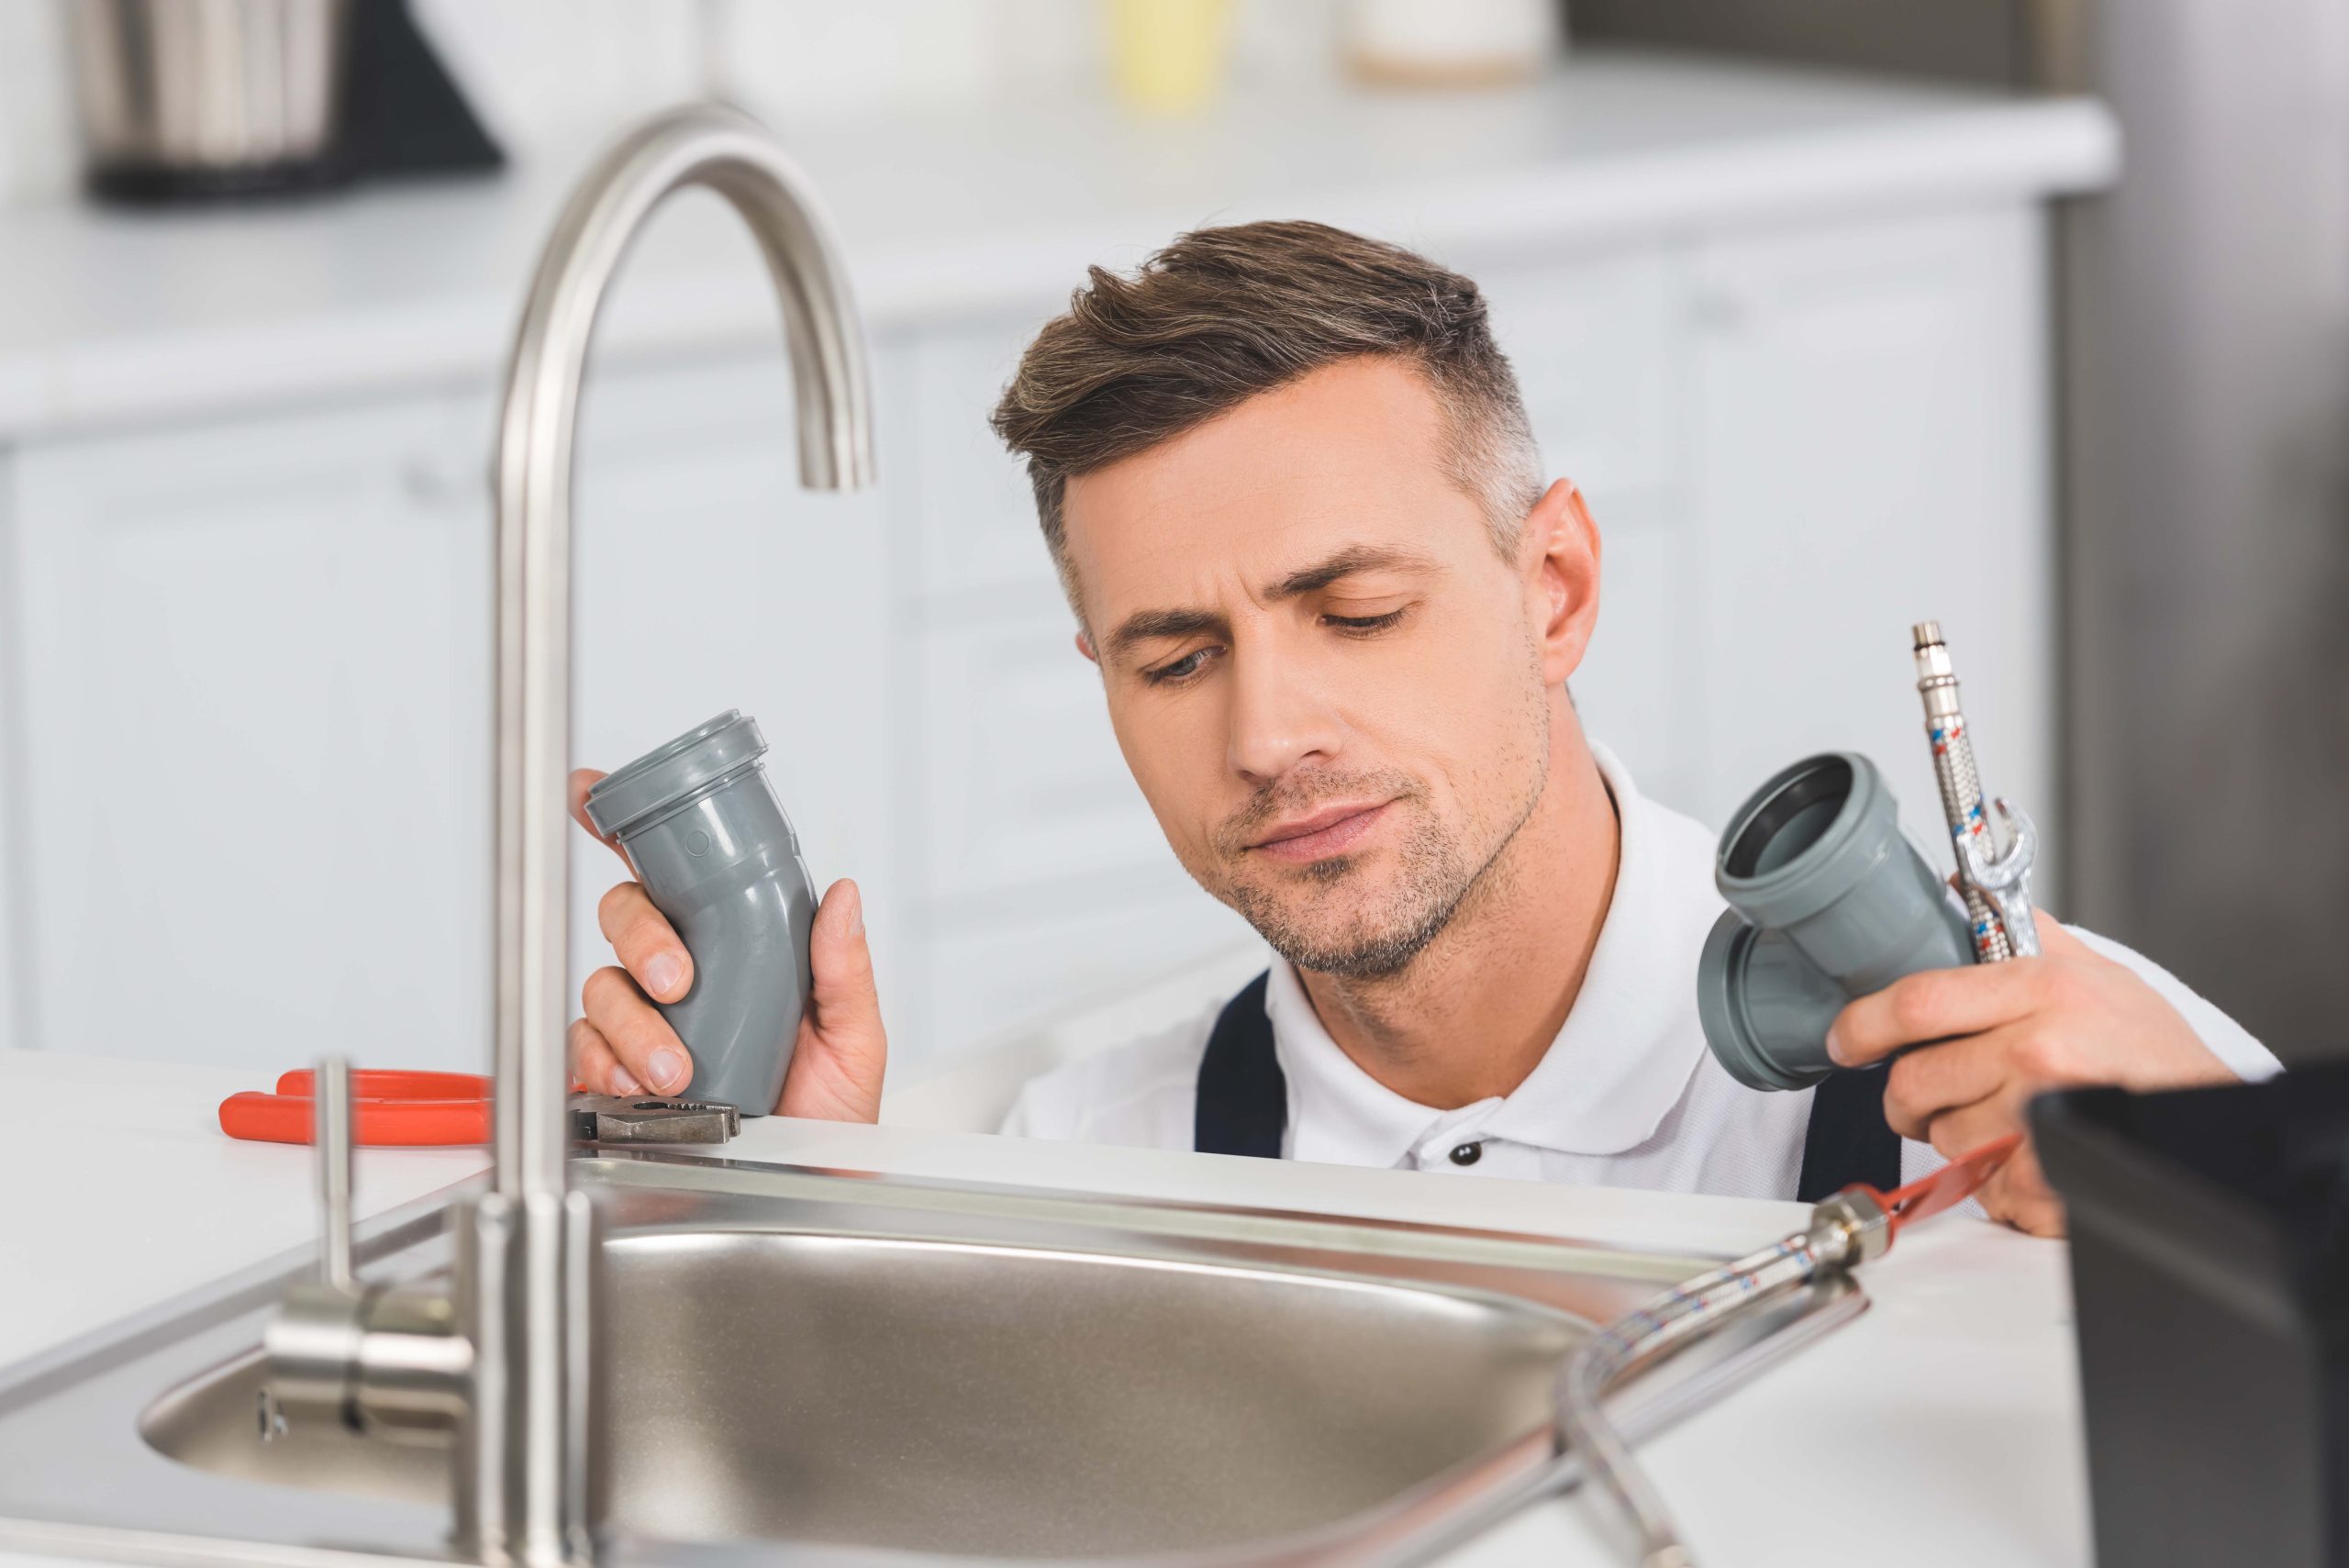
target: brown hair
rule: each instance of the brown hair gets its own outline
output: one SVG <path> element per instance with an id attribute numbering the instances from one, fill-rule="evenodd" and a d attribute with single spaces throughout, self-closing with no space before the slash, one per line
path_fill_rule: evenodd
<path id="1" fill-rule="evenodd" d="M 1095 265 L 1065 313 L 1046 324 L 1028 349 L 991 418 L 996 432 L 1026 461 L 1044 535 L 1073 606 L 1078 599 L 1065 549 L 1063 505 L 1067 480 L 1158 444 L 1308 373 L 1345 359 L 1383 354 L 1411 361 L 1430 382 L 1446 418 L 1444 462 L 1451 480 L 1480 502 L 1497 549 L 1512 555 L 1523 518 L 1542 490 L 1539 459 L 1513 372 L 1491 336 L 1486 302 L 1475 283 L 1403 249 L 1317 223 L 1284 220 L 1203 229 L 1181 236 L 1127 278 Z"/>

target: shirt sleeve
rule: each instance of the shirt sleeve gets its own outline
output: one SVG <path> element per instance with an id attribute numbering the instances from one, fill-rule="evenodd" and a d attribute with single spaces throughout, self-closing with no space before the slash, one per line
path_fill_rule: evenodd
<path id="1" fill-rule="evenodd" d="M 2261 1082 L 2283 1071 L 2281 1062 L 2243 1027 L 2160 965 L 2122 944 L 2077 927 L 2066 928 L 2094 951 L 2133 970 L 2178 1011 L 2210 1051 L 2239 1078 L 2248 1082 Z"/>

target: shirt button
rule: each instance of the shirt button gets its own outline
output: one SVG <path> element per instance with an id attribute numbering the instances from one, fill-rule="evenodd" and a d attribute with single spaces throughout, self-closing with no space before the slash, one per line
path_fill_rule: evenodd
<path id="1" fill-rule="evenodd" d="M 1481 1159 L 1482 1142 L 1471 1141 L 1455 1146 L 1449 1151 L 1449 1159 L 1456 1165 L 1464 1167 L 1475 1164 Z"/>

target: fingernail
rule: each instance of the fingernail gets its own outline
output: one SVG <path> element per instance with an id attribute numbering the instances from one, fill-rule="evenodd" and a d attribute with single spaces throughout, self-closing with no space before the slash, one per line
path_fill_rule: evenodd
<path id="1" fill-rule="evenodd" d="M 665 998 L 677 989 L 684 978 L 684 962 L 674 954 L 661 953 L 647 962 L 644 978 L 648 988 L 657 996 Z"/>
<path id="2" fill-rule="evenodd" d="M 685 1063 L 678 1052 L 664 1048 L 654 1052 L 648 1062 L 648 1072 L 657 1090 L 667 1093 L 680 1086 L 685 1075 Z"/>
<path id="3" fill-rule="evenodd" d="M 612 1093 L 625 1096 L 641 1093 L 641 1086 L 625 1068 L 616 1068 L 612 1079 Z"/>
<path id="4" fill-rule="evenodd" d="M 848 894 L 850 926 L 850 935 L 860 937 L 864 934 L 864 923 L 863 917 L 861 895 L 852 888 Z"/>
<path id="5" fill-rule="evenodd" d="M 1831 1026 L 1825 1037 L 1825 1044 L 1829 1056 L 1839 1064 L 1847 1064 L 1842 1047 L 1835 1029 Z"/>

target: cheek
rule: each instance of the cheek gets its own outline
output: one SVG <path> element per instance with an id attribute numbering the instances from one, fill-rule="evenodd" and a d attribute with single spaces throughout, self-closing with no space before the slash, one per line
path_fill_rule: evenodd
<path id="1" fill-rule="evenodd" d="M 1125 763 L 1168 840 L 1179 850 L 1203 840 L 1207 826 L 1215 819 L 1224 773 L 1225 748 L 1219 734 L 1219 711 L 1209 694 L 1191 693 L 1182 701 L 1163 702 L 1145 695 L 1108 699 L 1108 706 L 1113 732 Z"/>
<path id="2" fill-rule="evenodd" d="M 1513 601 L 1455 614 L 1444 624 L 1431 624 L 1421 636 L 1382 646 L 1373 657 L 1351 660 L 1348 676 L 1360 729 L 1386 742 L 1396 762 L 1430 768 L 1468 788 L 1467 779 L 1491 772 L 1505 754 L 1517 750 L 1519 734 L 1531 724 L 1542 690 L 1538 665 Z"/>

